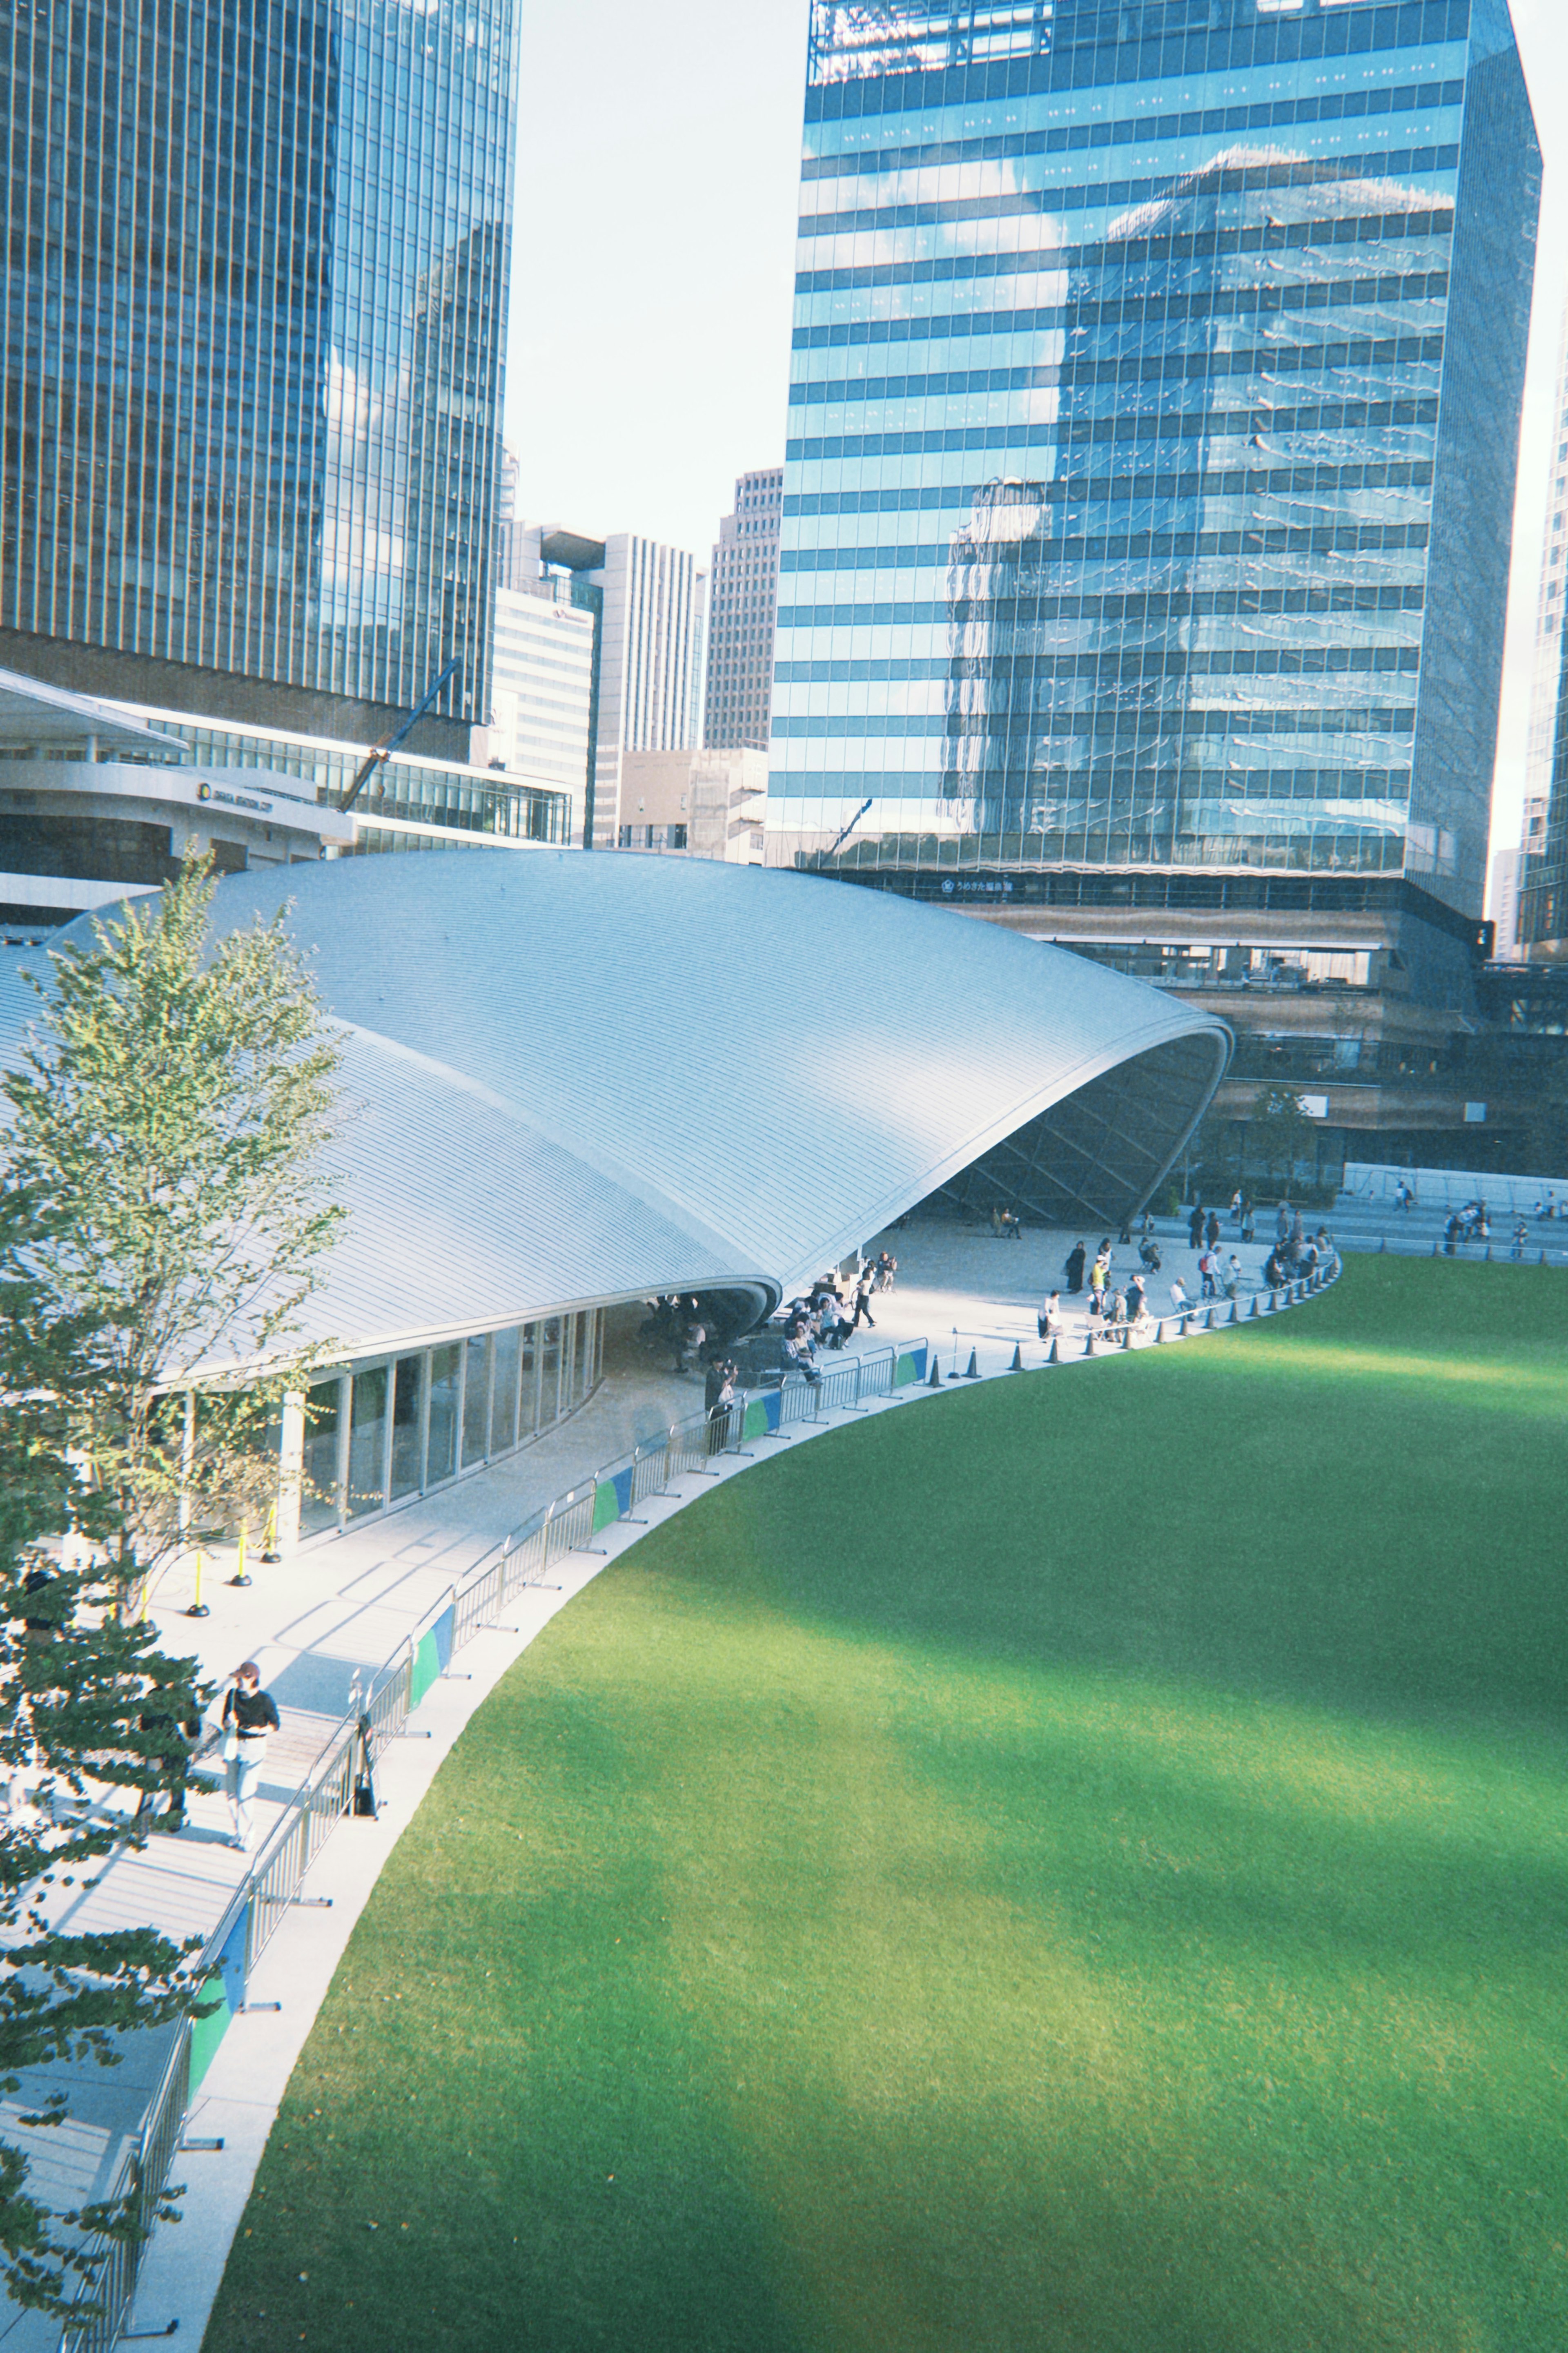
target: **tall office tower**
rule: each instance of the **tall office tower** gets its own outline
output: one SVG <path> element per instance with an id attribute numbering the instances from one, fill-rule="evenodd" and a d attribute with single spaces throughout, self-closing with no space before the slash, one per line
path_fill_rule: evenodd
<path id="1" fill-rule="evenodd" d="M 1565 315 L 1556 388 L 1557 429 L 1552 455 L 1539 595 L 1526 777 L 1528 801 L 1521 849 L 1500 852 L 1497 865 L 1516 865 L 1516 949 L 1530 960 L 1554 964 L 1568 955 L 1568 319 Z M 1531 839 L 1531 805 L 1538 798 L 1547 805 L 1542 838 Z M 1504 953 L 1500 915 L 1499 955 Z"/>
<path id="2" fill-rule="evenodd" d="M 236 0 L 139 0 L 125 8 L 63 1 L 11 16 L 0 37 L 10 135 L 5 296 L 0 313 L 0 434 L 4 446 L 0 664 L 42 681 L 215 719 L 374 740 L 450 659 L 461 665 L 419 738 L 427 750 L 466 757 L 469 725 L 486 714 L 501 375 L 511 219 L 517 23 L 510 0 L 477 0 L 461 11 L 383 7 L 366 0 L 303 0 L 286 12 Z"/>
<path id="3" fill-rule="evenodd" d="M 745 473 L 736 480 L 734 512 L 721 520 L 711 569 L 704 743 L 711 748 L 768 748 L 779 554 L 783 469 L 775 468 Z"/>
<path id="4" fill-rule="evenodd" d="M 1196 937 L 1186 911 L 1298 911 L 1364 919 L 1360 945 L 1387 947 L 1399 913 L 1428 923 L 1458 988 L 1481 907 L 1540 157 L 1505 0 L 1004 0 L 961 7 L 816 0 L 812 25 L 780 594 L 771 817 L 786 855 L 816 853 L 870 800 L 838 863 L 888 887 L 1068 911 L 1102 939 L 1108 909 L 1181 914 L 1183 954 Z"/>
<path id="5" fill-rule="evenodd" d="M 1521 924 L 1522 894 L 1530 873 L 1530 861 L 1545 854 L 1550 801 L 1545 793 L 1527 793 L 1523 805 L 1519 842 L 1493 855 L 1488 905 L 1494 929 L 1493 959 L 1500 964 L 1510 963 L 1524 951 Z"/>
<path id="6" fill-rule="evenodd" d="M 621 822 L 621 767 L 626 753 L 695 748 L 700 739 L 707 578 L 692 555 L 634 534 L 623 533 L 608 537 L 586 576 L 603 594 L 593 810 L 584 840 L 592 847 L 614 847 Z"/>

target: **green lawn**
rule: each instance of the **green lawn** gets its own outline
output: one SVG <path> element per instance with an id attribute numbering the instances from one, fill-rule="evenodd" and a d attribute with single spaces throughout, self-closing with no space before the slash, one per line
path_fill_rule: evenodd
<path id="1" fill-rule="evenodd" d="M 565 1610 L 479 1712 L 383 1876 L 294 2077 L 205 2340 L 215 2353 L 310 2344 L 384 2353 L 1562 2353 L 1568 2341 L 1568 1841 L 1563 1565 L 1568 1504 L 1568 1283 L 1552 1271 L 1363 1258 L 1324 1302 L 1207 1342 L 953 1392 L 777 1454 L 655 1532 Z"/>

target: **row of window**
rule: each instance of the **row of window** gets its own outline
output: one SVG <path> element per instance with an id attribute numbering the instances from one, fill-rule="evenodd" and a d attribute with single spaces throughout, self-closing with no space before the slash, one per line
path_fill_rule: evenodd
<path id="1" fill-rule="evenodd" d="M 1422 271 L 1405 276 L 1316 280 L 1281 288 L 1271 284 L 1184 292 L 1159 286 L 1140 291 L 1131 299 L 1067 302 L 1059 290 L 1049 305 L 1011 310 L 926 310 L 918 313 L 837 319 L 827 323 L 797 325 L 792 348 L 801 350 L 975 337 L 1123 324 L 1142 328 L 1175 321 L 1284 315 L 1334 307 L 1384 307 L 1446 298 L 1450 289 L 1447 271 Z M 1065 288 L 1065 273 L 1055 282 Z"/>
<path id="2" fill-rule="evenodd" d="M 1204 345 L 1127 355 L 1103 361 L 1068 359 L 1058 366 L 1032 360 L 1026 364 L 881 377 L 836 375 L 792 383 L 788 397 L 792 406 L 945 398 L 970 394 L 1033 390 L 1045 385 L 1082 386 L 1194 380 L 1207 381 L 1266 373 L 1270 376 L 1359 367 L 1442 364 L 1445 338 L 1439 333 L 1291 345 L 1267 343 L 1218 353 Z"/>
<path id="3" fill-rule="evenodd" d="M 1052 720 L 1083 733 L 1127 735 L 1146 729 L 1178 728 L 1187 734 L 1407 733 L 1415 731 L 1415 710 L 1383 707 L 1334 709 L 1317 704 L 1285 710 L 1212 710 L 1131 702 L 1121 709 L 1063 701 L 1034 710 L 1026 704 L 1014 709 L 920 712 L 883 711 L 774 717 L 772 729 L 773 739 L 887 739 L 950 738 L 970 733 L 977 741 L 1001 741 L 1009 734 L 1033 737 Z"/>
<path id="4" fill-rule="evenodd" d="M 386 1508 L 511 1451 L 584 1401 L 601 1376 L 602 1314 L 595 1309 L 553 1317 L 339 1372 L 312 1382 L 308 1392 L 300 1533 L 320 1533 Z"/>
<path id="5" fill-rule="evenodd" d="M 1281 528 L 1254 522 L 1246 529 L 1205 532 L 1128 533 L 1102 537 L 1069 537 L 1042 544 L 1030 551 L 1035 562 L 1028 571 L 1016 566 L 1016 594 L 1040 590 L 1039 566 L 1142 557 L 1180 557 L 1258 552 L 1311 554 L 1426 549 L 1430 535 L 1426 524 L 1352 523 L 1343 527 Z M 963 544 L 929 543 L 812 548 L 784 552 L 780 568 L 786 573 L 868 572 L 888 569 L 945 570 L 951 561 L 960 564 L 970 576 L 987 568 Z M 1003 593 L 999 576 L 989 592 L 994 598 Z M 998 560 L 993 568 L 1000 576 L 1005 568 Z"/>
<path id="6" fill-rule="evenodd" d="M 1211 134 L 1218 132 L 1355 119 L 1461 105 L 1465 95 L 1463 80 L 1424 81 L 1370 90 L 1308 95 L 1300 98 L 1160 114 L 1133 114 L 1120 119 L 1051 128 L 1042 124 L 1018 132 L 942 140 L 926 135 L 935 125 L 907 122 L 900 143 L 817 153 L 805 159 L 801 175 L 807 180 L 870 174 L 931 164 L 997 160 L 1033 153 L 1072 152 Z"/>
<path id="7" fill-rule="evenodd" d="M 932 192 L 910 202 L 802 214 L 797 230 L 802 239 L 917 227 L 998 219 L 1017 214 L 1035 216 L 1123 207 L 1161 198 L 1178 202 L 1183 195 L 1168 173 L 1152 177 L 1026 189 L 1002 195 L 940 197 Z M 1458 169 L 1459 149 L 1457 143 L 1386 151 L 1369 151 L 1302 161 L 1212 169 L 1205 174 L 1205 196 L 1242 189 L 1277 189 L 1316 185 L 1335 176 L 1354 179 L 1425 174 Z"/>
<path id="8" fill-rule="evenodd" d="M 1439 407 L 1436 396 L 1318 402 L 1288 408 L 1252 401 L 1234 411 L 1219 407 L 1171 411 L 1159 406 L 1160 387 L 1135 387 L 1131 405 L 1104 416 L 1035 425 L 1020 423 L 799 438 L 786 443 L 786 456 L 793 464 L 978 450 L 1012 452 L 1023 471 L 1028 470 L 1022 452 L 1032 448 L 1130 440 L 1146 444 L 1166 439 L 1252 434 L 1260 430 L 1278 435 L 1436 424 Z M 1004 459 L 997 470 L 1009 470 Z"/>
<path id="9" fill-rule="evenodd" d="M 1385 462 L 1321 460 L 1284 467 L 1232 468 L 1185 473 L 1152 471 L 1129 453 L 1130 470 L 1123 474 L 1067 475 L 1051 483 L 1027 486 L 1041 509 L 1096 501 L 1120 503 L 1142 498 L 1194 498 L 1257 494 L 1281 495 L 1433 486 L 1434 468 L 1430 459 Z M 802 518 L 865 513 L 905 513 L 967 508 L 975 502 L 979 485 L 942 484 L 917 489 L 879 489 L 796 495 L 790 501 L 791 514 Z"/>
<path id="10" fill-rule="evenodd" d="M 1131 267 L 1156 261 L 1217 259 L 1222 256 L 1451 236 L 1455 222 L 1451 201 L 1388 214 L 1338 215 L 1304 221 L 1154 236 L 1050 248 L 1053 266 L 1080 272 L 1099 264 L 1121 273 Z M 796 273 L 796 294 L 847 290 L 866 287 L 1001 277 L 1038 270 L 1042 262 L 1039 249 L 910 257 L 897 260 L 868 261 Z"/>

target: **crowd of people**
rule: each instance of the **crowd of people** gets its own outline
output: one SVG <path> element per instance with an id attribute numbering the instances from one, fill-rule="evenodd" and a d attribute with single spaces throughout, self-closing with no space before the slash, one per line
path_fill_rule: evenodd
<path id="1" fill-rule="evenodd" d="M 1084 1292 L 1087 1268 L 1090 1326 L 1136 1324 L 1148 1314 L 1148 1281 L 1162 1269 L 1162 1257 L 1151 1218 L 1145 1217 L 1138 1245 L 1139 1267 L 1123 1283 L 1117 1279 L 1111 1241 L 1103 1238 L 1091 1263 L 1084 1240 L 1078 1240 L 1068 1253 L 1063 1270 L 1067 1295 L 1077 1298 Z M 1198 1295 L 1194 1301 L 1179 1273 L 1168 1285 L 1172 1312 L 1179 1315 L 1196 1305 L 1237 1298 L 1247 1276 L 1237 1250 L 1222 1251 L 1223 1224 L 1218 1210 L 1195 1203 L 1187 1220 L 1189 1246 L 1197 1252 Z M 1278 1205 L 1275 1240 L 1261 1271 L 1262 1287 L 1278 1289 L 1331 1265 L 1336 1254 L 1332 1238 L 1324 1227 L 1308 1236 L 1301 1213 L 1286 1199 Z M 1256 1206 L 1237 1190 L 1227 1212 L 1243 1244 L 1255 1238 Z M 1038 1318 L 1042 1338 L 1059 1315 L 1059 1293 L 1049 1293 Z"/>

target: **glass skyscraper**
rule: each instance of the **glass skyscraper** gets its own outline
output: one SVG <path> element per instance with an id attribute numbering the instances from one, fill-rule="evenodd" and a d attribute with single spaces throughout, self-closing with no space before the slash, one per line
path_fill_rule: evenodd
<path id="1" fill-rule="evenodd" d="M 0 118 L 8 137 L 5 282 L 0 328 L 4 505 L 0 540 L 0 666 L 164 708 L 370 739 L 456 656 L 428 747 L 465 756 L 468 726 L 486 718 L 500 392 L 510 233 L 516 35 L 510 0 L 56 0 L 47 8 L 11 11 L 0 37 Z"/>
<path id="2" fill-rule="evenodd" d="M 813 8 L 773 707 L 770 852 L 921 892 L 1083 906 L 1356 905 L 1414 884 L 1436 916 L 1473 923 L 1481 907 L 1539 184 L 1539 152 L 1505 0 L 1006 0 L 959 7 L 818 0 Z"/>

